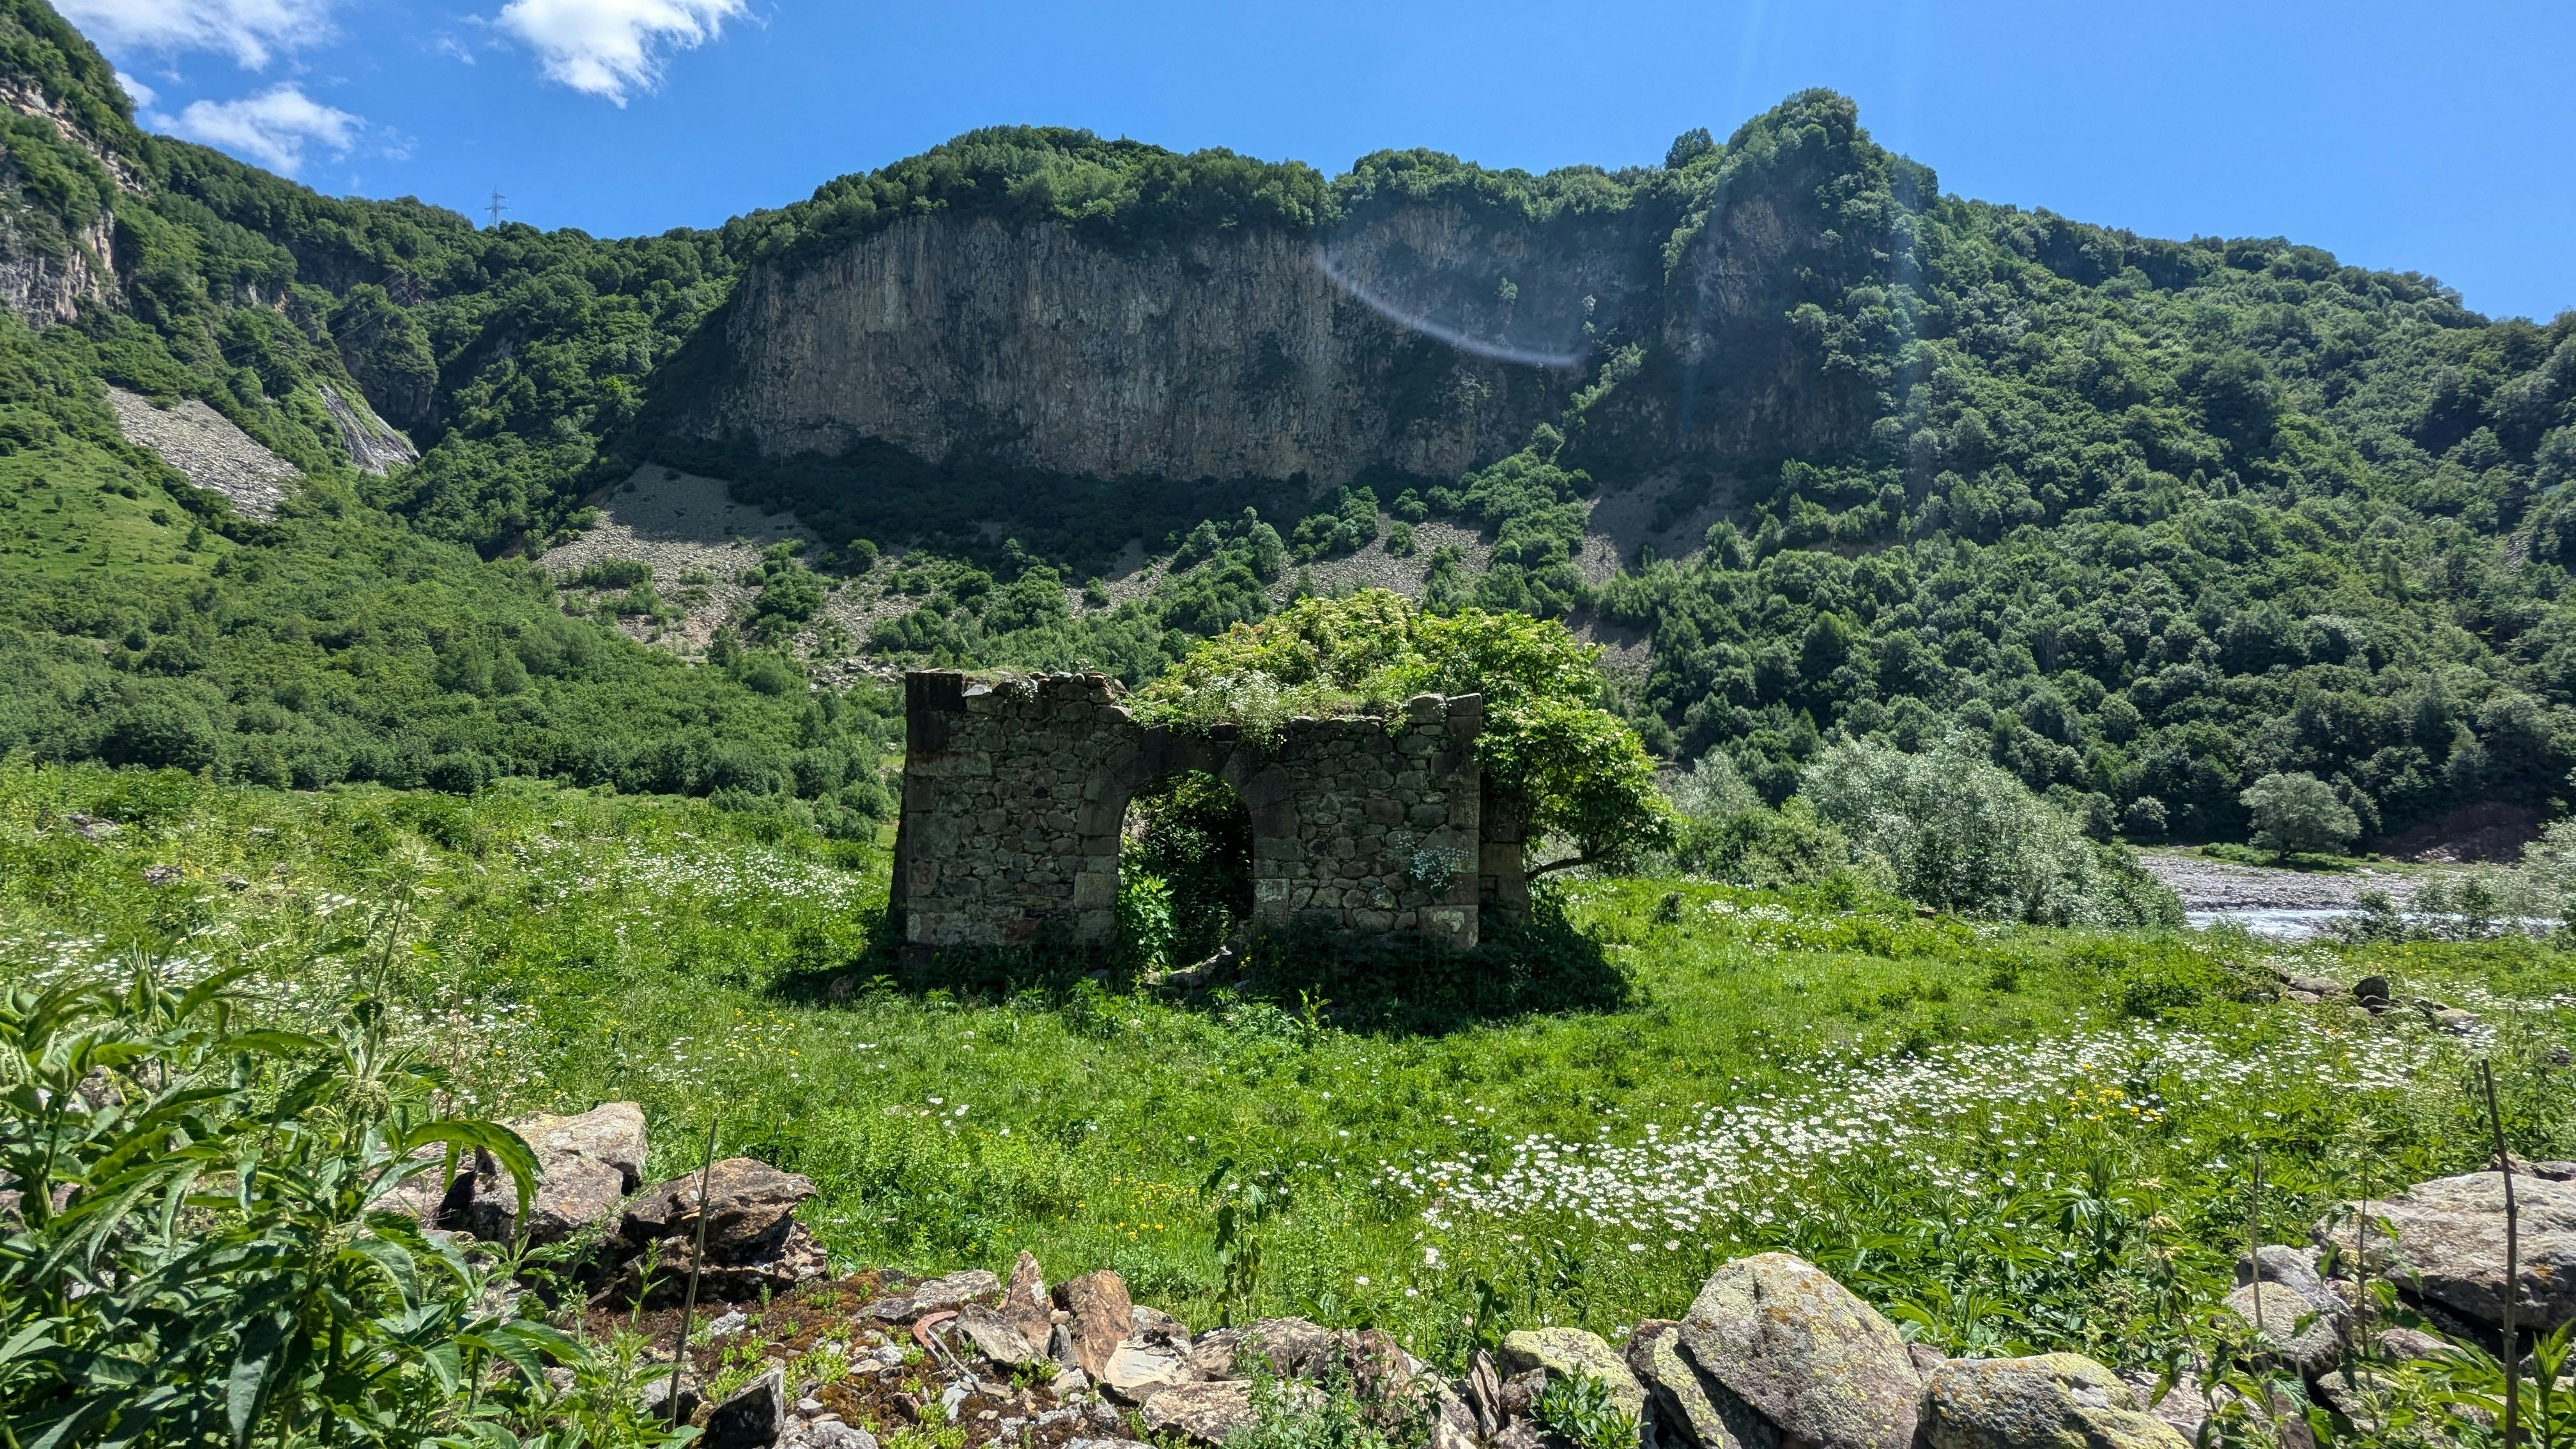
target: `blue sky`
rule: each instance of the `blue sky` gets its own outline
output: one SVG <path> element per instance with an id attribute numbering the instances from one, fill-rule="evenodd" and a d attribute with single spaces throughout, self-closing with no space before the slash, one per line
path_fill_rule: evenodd
<path id="1" fill-rule="evenodd" d="M 1962 3 L 1733 0 L 1729 3 L 1378 3 L 1090 5 L 1009 0 L 903 7 L 824 0 L 55 0 L 133 79 L 153 128 L 196 137 L 335 193 L 410 195 L 473 213 L 497 186 L 516 220 L 616 236 L 706 223 L 804 197 L 829 177 L 886 163 L 980 124 L 1071 124 L 1184 149 L 1216 145 L 1339 171 L 1370 149 L 1423 145 L 1496 166 L 1653 163 L 1676 132 L 1704 124 L 1717 133 L 1808 85 L 1851 93 L 1880 141 L 1937 168 L 1946 190 L 2161 235 L 2285 235 L 2361 264 L 2437 275 L 2483 312 L 2549 317 L 2576 301 L 2576 5 L 2553 3 Z"/>

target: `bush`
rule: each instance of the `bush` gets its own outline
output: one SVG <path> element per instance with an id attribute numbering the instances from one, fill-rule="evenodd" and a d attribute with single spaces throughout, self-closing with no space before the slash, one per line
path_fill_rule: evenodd
<path id="1" fill-rule="evenodd" d="M 2252 844 L 2281 858 L 2300 853 L 2337 853 L 2348 847 L 2361 830 L 2356 814 L 2326 784 L 2307 772 L 2267 774 L 2240 795 L 2240 800 L 2251 813 Z"/>
<path id="2" fill-rule="evenodd" d="M 1416 693 L 1482 695 L 1485 721 L 1477 743 L 1488 782 L 1536 838 L 1551 833 L 1574 843 L 1577 853 L 1540 869 L 1620 865 L 1670 843 L 1670 809 L 1654 787 L 1652 765 L 1635 730 L 1597 705 L 1605 690 L 1596 647 L 1582 643 L 1557 623 L 1469 608 L 1447 616 L 1428 613 L 1388 590 L 1365 590 L 1341 600 L 1302 598 L 1271 619 L 1204 642 L 1132 702 L 1140 720 L 1196 730 L 1230 721 L 1256 742 L 1274 739 L 1294 715 L 1395 714 Z"/>
<path id="3" fill-rule="evenodd" d="M 1333 510 L 1310 515 L 1297 524 L 1292 540 L 1297 558 L 1301 561 L 1358 551 L 1378 538 L 1377 501 L 1371 488 L 1339 489 Z"/>
<path id="4" fill-rule="evenodd" d="M 1721 750 L 1709 750 L 1688 770 L 1677 775 L 1667 788 L 1667 795 L 1677 812 L 1699 821 L 1713 822 L 1762 807 L 1760 795 L 1743 778 L 1731 757 Z"/>
<path id="5" fill-rule="evenodd" d="M 0 1302 L 0 1436 L 28 1446 L 127 1443 L 270 1445 L 310 1442 L 316 1424 L 333 1426 L 340 1444 L 409 1446 L 426 1441 L 509 1443 L 548 1414 L 547 1362 L 592 1367 L 580 1344 L 500 1303 L 488 1265 L 459 1240 L 428 1235 L 393 1196 L 461 1151 L 487 1153 L 512 1175 L 524 1209 L 536 1166 L 525 1142 L 497 1124 L 440 1117 L 431 1106 L 440 1079 L 387 1049 L 379 1002 L 351 1000 L 322 1037 L 242 1028 L 232 972 L 182 991 L 145 966 L 120 988 L 95 981 L 10 989 L 0 1003 L 0 1055 L 14 1089 L 0 1098 L 0 1173 L 16 1192 L 0 1247 L 9 1270 Z M 603 1436 L 655 1442 L 663 1437 L 632 1421 Z"/>
<path id="6" fill-rule="evenodd" d="M 1916 900 L 1965 915 L 2053 924 L 2180 924 L 2180 901 L 2145 877 L 2126 851 L 2087 841 L 2076 823 L 1989 762 L 1951 748 L 1911 756 L 1875 743 L 1846 741 L 1825 751 L 1802 777 L 1802 788 L 1822 818 L 1840 828 L 1858 849 L 1885 860 L 1899 891 Z"/>
<path id="7" fill-rule="evenodd" d="M 1168 882 L 1148 871 L 1142 869 L 1122 873 L 1118 903 L 1119 951 L 1129 970 L 1141 974 L 1170 967 L 1175 930 L 1172 889 Z"/>
<path id="8" fill-rule="evenodd" d="M 1768 888 L 1821 882 L 1853 866 L 1852 849 L 1840 829 L 1818 817 L 1810 801 L 1794 797 L 1775 812 L 1755 804 L 1718 818 L 1688 816 L 1679 830 L 1673 857 L 1680 868 L 1731 884 Z"/>
<path id="9" fill-rule="evenodd" d="M 638 560 L 619 558 L 593 560 L 581 568 L 571 581 L 577 586 L 601 589 L 629 589 L 653 579 L 651 564 Z"/>
<path id="10" fill-rule="evenodd" d="M 2125 834 L 2138 839 L 2153 840 L 2162 838 L 2168 830 L 2168 816 L 2163 802 L 2152 795 L 2144 795 L 2133 800 L 2123 813 L 2122 823 Z"/>
<path id="11" fill-rule="evenodd" d="M 1164 949 L 1174 965 L 1200 960 L 1250 925 L 1253 905 L 1250 816 L 1234 790 L 1212 775 L 1195 770 L 1172 776 L 1136 794 L 1129 808 L 1136 827 L 1121 854 L 1121 875 L 1162 880 L 1169 889 L 1170 937 Z"/>

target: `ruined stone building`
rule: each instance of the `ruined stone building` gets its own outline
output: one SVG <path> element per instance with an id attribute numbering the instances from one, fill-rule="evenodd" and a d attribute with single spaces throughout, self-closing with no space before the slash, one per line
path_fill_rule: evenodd
<path id="1" fill-rule="evenodd" d="M 1235 790 L 1250 816 L 1255 928 L 1307 923 L 1366 932 L 1413 932 L 1456 949 L 1475 946 L 1486 913 L 1523 909 L 1527 899 L 1519 825 L 1488 793 L 1476 750 L 1484 712 L 1480 695 L 1414 697 L 1394 716 L 1292 720 L 1275 740 L 1254 741 L 1229 724 L 1202 733 L 1139 723 L 1121 703 L 1118 685 L 1099 674 L 987 678 L 952 672 L 913 672 L 906 677 L 907 749 L 892 894 L 909 951 L 1109 940 L 1116 934 L 1121 826 L 1138 790 L 1181 771 L 1204 770 Z"/>

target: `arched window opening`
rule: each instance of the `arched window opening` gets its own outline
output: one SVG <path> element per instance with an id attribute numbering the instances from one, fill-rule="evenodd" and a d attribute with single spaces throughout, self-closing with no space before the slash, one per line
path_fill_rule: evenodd
<path id="1" fill-rule="evenodd" d="M 1202 960 L 1248 930 L 1253 912 L 1252 828 L 1249 811 L 1234 789 L 1205 771 L 1183 771 L 1142 788 L 1132 797 L 1122 824 L 1120 858 L 1122 927 L 1141 969 L 1186 966 Z"/>

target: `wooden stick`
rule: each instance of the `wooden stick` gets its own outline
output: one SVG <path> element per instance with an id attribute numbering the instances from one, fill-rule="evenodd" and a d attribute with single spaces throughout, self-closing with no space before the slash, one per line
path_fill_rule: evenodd
<path id="1" fill-rule="evenodd" d="M 2518 1437 L 2519 1355 L 2516 1315 L 2518 1292 L 2518 1214 L 2513 1185 L 2511 1159 L 2502 1125 L 2489 1061 L 2480 1062 L 2480 1078 L 2495 1145 L 2496 1160 L 2502 1183 L 2506 1227 L 2504 1288 L 2501 1321 L 2504 1361 L 2505 1396 L 2502 1428 L 2504 1449 L 2513 1449 Z"/>
<path id="2" fill-rule="evenodd" d="M 697 1194 L 697 1221 L 693 1254 L 675 1352 L 669 1395 L 671 1422 L 674 1429 L 679 1427 L 683 1375 L 688 1361 L 690 1332 L 700 1284 L 707 1235 L 707 1202 L 720 1113 L 712 1114 Z"/>
<path id="3" fill-rule="evenodd" d="M 2262 1182 L 2262 1167 L 2259 1151 L 2251 1154 L 2251 1180 L 2248 1210 L 2248 1256 L 2252 1277 L 2254 1317 L 2258 1342 L 2269 1336 L 2263 1314 L 2263 1262 L 2260 1256 L 2259 1204 Z"/>
<path id="4" fill-rule="evenodd" d="M 2369 1152 L 2365 1146 L 2361 1178 L 2362 1195 L 2356 1215 L 2356 1275 L 2357 1289 L 2355 1297 L 2356 1331 L 2360 1356 L 2365 1363 L 2370 1362 L 2370 1272 L 2367 1253 L 2372 1181 L 2369 1169 Z"/>

